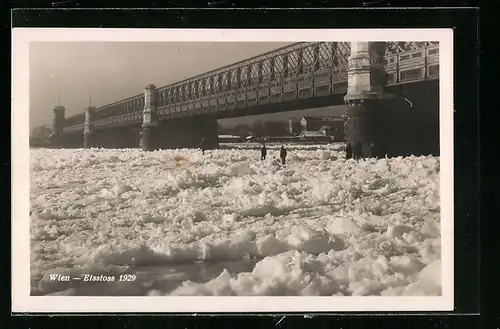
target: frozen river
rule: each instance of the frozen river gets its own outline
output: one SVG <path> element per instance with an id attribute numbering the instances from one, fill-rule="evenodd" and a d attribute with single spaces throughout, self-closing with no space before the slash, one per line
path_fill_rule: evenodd
<path id="1" fill-rule="evenodd" d="M 281 166 L 276 160 L 278 146 L 268 146 L 268 160 L 259 162 L 260 152 L 241 145 L 237 148 L 208 151 L 203 157 L 199 150 L 166 150 L 146 153 L 136 149 L 120 150 L 92 149 L 30 149 L 31 178 L 31 290 L 33 295 L 266 295 L 440 295 L 441 252 L 439 178 L 439 157 L 413 157 L 375 160 L 345 161 L 338 145 L 288 146 L 287 166 Z M 110 277 L 131 274 L 126 282 L 83 282 L 84 274 Z M 70 277 L 70 281 L 52 280 L 54 274 Z"/>

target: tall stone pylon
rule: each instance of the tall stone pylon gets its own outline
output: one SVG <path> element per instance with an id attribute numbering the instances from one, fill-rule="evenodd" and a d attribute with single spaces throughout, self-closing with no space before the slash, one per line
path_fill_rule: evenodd
<path id="1" fill-rule="evenodd" d="M 149 151 L 153 149 L 153 140 L 152 131 L 157 124 L 157 92 L 155 84 L 150 84 L 145 86 L 144 97 L 143 121 L 142 126 L 142 134 L 140 146 L 141 144 L 143 151 Z"/>
<path id="2" fill-rule="evenodd" d="M 95 146 L 95 135 L 92 124 L 92 120 L 93 114 L 95 110 L 95 107 L 89 106 L 89 107 L 85 109 L 85 115 L 84 136 L 84 148 L 90 148 L 94 146 Z"/>
<path id="3" fill-rule="evenodd" d="M 362 153 L 362 157 L 375 156 L 381 157 L 385 155 L 383 132 L 378 116 L 384 105 L 384 99 L 390 98 L 390 95 L 384 93 L 384 89 L 386 82 L 384 66 L 385 62 L 384 58 L 385 52 L 385 42 L 352 42 L 348 68 L 348 89 L 344 99 L 348 107 L 347 111 L 346 140 L 354 148 L 357 142 L 361 143 Z"/>
<path id="4" fill-rule="evenodd" d="M 62 147 L 63 145 L 62 137 L 63 135 L 63 131 L 65 119 L 65 107 L 63 106 L 58 105 L 54 107 L 53 111 L 54 113 L 52 129 L 52 144 Z"/>

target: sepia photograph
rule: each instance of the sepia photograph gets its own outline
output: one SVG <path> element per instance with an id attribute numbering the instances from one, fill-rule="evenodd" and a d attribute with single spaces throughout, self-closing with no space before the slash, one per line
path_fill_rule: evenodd
<path id="1" fill-rule="evenodd" d="M 31 298 L 44 297 L 45 303 L 71 303 L 74 297 L 112 297 L 119 304 L 117 297 L 144 297 L 159 298 L 192 297 L 181 302 L 183 310 L 191 309 L 189 303 L 200 297 L 238 297 L 221 303 L 227 305 L 245 299 L 258 308 L 264 297 L 300 297 L 306 305 L 309 297 L 322 297 L 320 310 L 346 310 L 343 304 L 360 311 L 382 307 L 378 300 L 418 310 L 453 304 L 452 215 L 452 82 L 450 61 L 452 32 L 445 30 L 423 30 L 404 33 L 405 29 L 388 31 L 310 33 L 310 38 L 293 39 L 294 34 L 276 31 L 275 40 L 244 39 L 245 32 L 214 32 L 204 39 L 169 32 L 166 37 L 143 41 L 132 32 L 129 39 L 91 38 L 65 31 L 65 37 L 33 37 L 24 47 L 25 87 L 19 92 L 26 100 L 14 120 L 29 128 L 29 147 L 23 144 L 15 151 L 27 172 L 12 184 L 25 186 L 23 215 L 13 217 L 14 238 L 26 252 L 12 264 L 14 277 L 17 264 L 27 271 L 22 280 Z M 356 297 L 368 297 L 373 306 L 364 306 Z M 421 306 L 410 306 L 413 297 Z M 173 312 L 176 305 L 163 305 Z"/>

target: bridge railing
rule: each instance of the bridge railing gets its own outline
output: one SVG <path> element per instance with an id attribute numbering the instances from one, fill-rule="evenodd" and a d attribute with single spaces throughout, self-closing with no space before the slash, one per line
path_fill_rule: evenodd
<path id="1" fill-rule="evenodd" d="M 97 129 L 114 125 L 115 122 L 119 121 L 128 124 L 135 122 L 137 117 L 136 113 L 142 113 L 144 106 L 144 94 L 142 93 L 107 105 L 106 105 L 96 109 L 93 114 L 92 121 L 93 128 Z M 142 119 L 141 115 L 140 119 Z"/>
<path id="2" fill-rule="evenodd" d="M 106 118 L 102 119 L 92 122 L 93 128 L 97 130 L 101 129 L 105 127 L 117 127 L 126 125 L 141 124 L 142 122 L 142 110 L 140 111 L 136 111 Z"/>
<path id="3" fill-rule="evenodd" d="M 392 85 L 412 82 L 413 81 L 419 81 L 425 79 L 431 79 L 439 77 L 439 46 L 438 42 L 400 42 L 396 43 L 392 43 L 386 48 L 385 65 L 385 69 L 387 77 L 387 85 Z"/>

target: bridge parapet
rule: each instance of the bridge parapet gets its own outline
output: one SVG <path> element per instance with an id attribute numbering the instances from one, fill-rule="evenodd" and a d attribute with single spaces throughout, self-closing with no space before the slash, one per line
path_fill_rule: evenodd
<path id="1" fill-rule="evenodd" d="M 439 77 L 439 42 L 398 42 L 396 43 L 387 43 L 385 59 L 385 70 L 387 79 L 386 84 L 387 86 L 391 85 L 407 83 L 414 81 L 420 81 L 426 79 L 431 79 Z"/>
<path id="2" fill-rule="evenodd" d="M 144 104 L 144 93 L 139 94 L 116 102 L 97 108 L 94 113 L 94 117 L 95 121 L 112 117 L 116 117 L 127 114 L 135 112 L 142 111 Z"/>
<path id="3" fill-rule="evenodd" d="M 100 130 L 104 129 L 108 127 L 117 127 L 133 125 L 137 124 L 141 124 L 143 116 L 142 112 L 131 112 L 133 113 L 121 114 L 123 115 L 114 116 L 98 120 L 93 122 L 92 124 L 95 130 Z"/>

